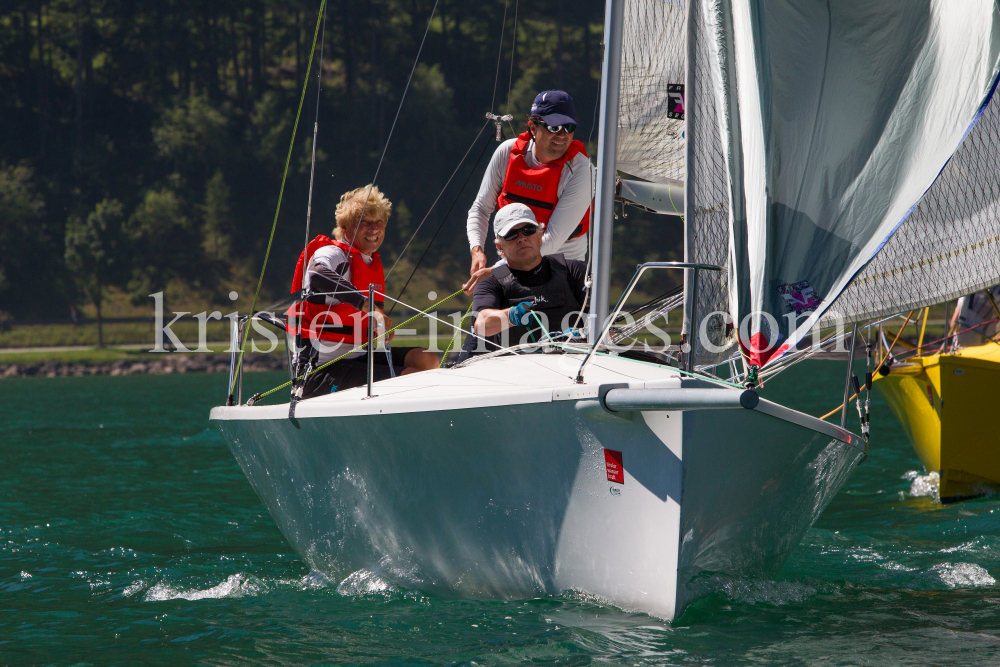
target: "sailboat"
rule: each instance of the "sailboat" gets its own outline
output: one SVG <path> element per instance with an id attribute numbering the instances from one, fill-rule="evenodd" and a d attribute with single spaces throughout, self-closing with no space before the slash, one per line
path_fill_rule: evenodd
<path id="1" fill-rule="evenodd" d="M 996 388 L 1000 382 L 1000 342 L 996 341 L 997 320 L 1000 316 L 993 312 L 997 287 L 960 298 L 956 305 L 954 334 L 926 347 L 921 339 L 915 348 L 882 365 L 875 385 L 888 402 L 911 442 L 932 483 L 936 483 L 936 495 L 943 504 L 976 497 L 996 495 L 1000 490 L 1000 453 L 991 444 L 995 434 L 989 417 L 997 405 Z"/>
<path id="2" fill-rule="evenodd" d="M 607 0 L 588 343 L 546 341 L 473 358 L 455 367 L 403 376 L 301 402 L 290 419 L 288 404 L 216 406 L 210 415 L 281 531 L 307 564 L 336 582 L 367 570 L 392 583 L 445 595 L 478 598 L 520 598 L 574 591 L 672 621 L 707 589 L 708 572 L 750 577 L 775 571 L 866 455 L 866 442 L 847 430 L 765 399 L 759 379 L 783 363 L 899 225 L 956 149 L 996 78 L 999 24 L 992 2 L 968 2 L 958 9 L 936 2 L 899 12 L 898 3 L 842 2 L 831 8 L 755 0 Z M 672 200 L 684 190 L 685 261 L 644 264 L 609 314 L 611 228 L 618 166 L 636 179 L 648 201 Z M 683 271 L 684 359 L 677 367 L 618 354 L 618 319 L 634 287 L 648 271 Z"/>
<path id="3" fill-rule="evenodd" d="M 987 416 L 993 414 L 997 403 L 996 389 L 1000 380 L 1000 344 L 993 342 L 961 348 L 953 351 L 915 355 L 900 363 L 882 367 L 883 376 L 873 383 L 890 405 L 925 469 L 937 483 L 937 496 L 943 504 L 997 493 L 1000 489 L 1000 455 L 992 444 L 995 435 L 992 422 Z"/>
<path id="4" fill-rule="evenodd" d="M 893 313 L 924 310 L 917 348 L 891 354 L 875 376 L 874 386 L 888 402 L 930 478 L 936 478 L 938 498 L 944 503 L 1000 492 L 1000 456 L 991 445 L 994 435 L 990 418 L 996 406 L 996 389 L 1000 380 L 1000 344 L 994 341 L 997 331 L 997 284 L 1000 280 L 1000 100 L 994 84 L 960 146 L 912 212 L 878 254 L 834 304 L 832 311 L 845 319 L 880 318 Z M 934 341 L 924 336 L 928 306 L 958 299 L 952 321 L 946 323 L 946 336 Z M 882 354 L 888 352 L 889 340 L 881 342 Z"/>

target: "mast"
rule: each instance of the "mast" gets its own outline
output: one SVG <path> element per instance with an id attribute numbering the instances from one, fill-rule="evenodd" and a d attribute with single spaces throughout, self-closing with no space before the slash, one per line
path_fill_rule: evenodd
<path id="1" fill-rule="evenodd" d="M 616 169 L 618 120 L 622 49 L 624 0 L 607 0 L 606 5 L 600 110 L 597 179 L 594 224 L 595 222 L 593 254 L 594 269 L 588 332 L 590 341 L 595 342 L 607 320 L 610 298 L 609 291 Z"/>
<path id="2" fill-rule="evenodd" d="M 690 228 L 694 217 L 692 193 L 698 184 L 692 182 L 691 175 L 696 145 L 692 137 L 692 126 L 689 102 L 694 98 L 695 82 L 696 43 L 695 32 L 696 23 L 695 6 L 701 2 L 688 1 L 685 29 L 685 95 L 684 100 L 685 112 L 684 151 L 684 189 L 682 221 L 683 227 L 683 262 L 692 264 L 700 259 L 695 253 L 694 238 Z M 683 285 L 684 295 L 681 330 L 681 341 L 687 335 L 687 369 L 693 373 L 697 354 L 699 327 L 691 321 L 691 316 L 696 308 L 695 297 L 690 272 L 685 270 L 683 274 Z"/>

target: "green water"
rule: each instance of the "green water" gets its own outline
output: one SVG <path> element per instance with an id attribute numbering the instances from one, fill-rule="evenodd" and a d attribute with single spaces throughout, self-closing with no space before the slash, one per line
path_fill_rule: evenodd
<path id="1" fill-rule="evenodd" d="M 585 664 L 978 665 L 1000 663 L 1000 547 L 997 530 L 998 502 L 983 500 L 942 507 L 929 498 L 910 496 L 910 476 L 921 467 L 882 401 L 874 402 L 872 455 L 847 484 L 781 572 L 772 579 L 715 579 L 716 593 L 696 603 L 673 625 L 571 596 L 504 602 L 447 601 L 415 591 L 393 591 L 352 597 L 312 575 L 283 540 L 206 416 L 225 391 L 221 374 L 0 380 L 0 665 L 44 664 L 295 665 L 322 664 L 504 664 L 581 665 Z M 765 394 L 819 415 L 837 402 L 841 366 L 819 361 L 766 388 Z M 281 382 L 282 373 L 251 374 L 244 395 Z"/>

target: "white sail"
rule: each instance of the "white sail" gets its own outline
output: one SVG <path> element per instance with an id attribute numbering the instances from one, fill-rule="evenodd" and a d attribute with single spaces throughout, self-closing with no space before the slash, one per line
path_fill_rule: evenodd
<path id="1" fill-rule="evenodd" d="M 626 0 L 624 10 L 622 62 L 621 72 L 619 124 L 617 148 L 617 168 L 621 171 L 650 181 L 681 184 L 684 179 L 684 143 L 683 88 L 685 76 L 685 29 L 687 0 Z"/>
<path id="2" fill-rule="evenodd" d="M 730 310 L 734 320 L 747 328 L 741 337 L 750 344 L 750 362 L 761 364 L 777 359 L 807 333 L 855 276 L 877 252 L 933 182 L 960 143 L 995 81 L 1000 47 L 1000 14 L 993 0 L 970 0 L 960 3 L 936 0 L 920 3 L 854 0 L 833 3 L 706 0 L 704 11 L 720 61 L 718 93 L 730 193 L 731 259 L 730 274 Z"/>
<path id="3" fill-rule="evenodd" d="M 942 302 L 1000 283 L 1000 97 L 995 90 L 978 120 L 933 185 L 903 224 L 831 307 L 824 319 L 850 322 L 885 316 Z"/>

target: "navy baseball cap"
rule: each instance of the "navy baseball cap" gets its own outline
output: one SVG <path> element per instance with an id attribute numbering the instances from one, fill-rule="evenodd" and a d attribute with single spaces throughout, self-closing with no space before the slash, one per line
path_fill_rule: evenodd
<path id="1" fill-rule="evenodd" d="M 540 92 L 534 100 L 531 109 L 531 115 L 540 116 L 547 125 L 555 126 L 567 124 L 577 124 L 574 104 L 572 98 L 564 91 L 553 90 Z"/>

